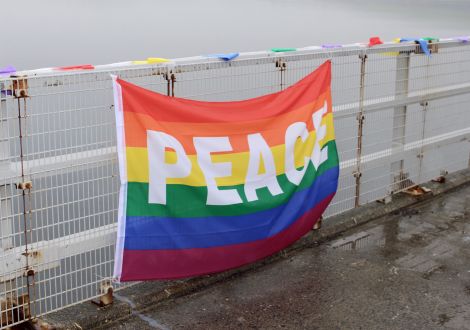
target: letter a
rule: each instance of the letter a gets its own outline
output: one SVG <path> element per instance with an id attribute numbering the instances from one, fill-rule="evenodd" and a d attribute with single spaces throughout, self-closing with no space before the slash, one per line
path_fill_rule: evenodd
<path id="1" fill-rule="evenodd" d="M 166 204 L 166 182 L 167 178 L 182 178 L 188 176 L 191 172 L 191 163 L 185 152 L 183 147 L 179 141 L 172 136 L 162 132 L 147 130 L 147 137 L 148 158 L 149 166 L 149 203 L 160 204 Z M 175 150 L 177 158 L 177 162 L 174 164 L 169 164 L 165 162 L 165 148 L 171 148 Z"/>
<path id="2" fill-rule="evenodd" d="M 272 195 L 282 194 L 283 192 L 277 180 L 275 164 L 272 153 L 268 145 L 260 133 L 248 135 L 248 140 L 250 155 L 248 169 L 244 189 L 247 200 L 252 201 L 258 200 L 256 190 L 266 186 Z M 261 155 L 264 161 L 265 173 L 261 174 L 258 174 L 261 160 Z"/>

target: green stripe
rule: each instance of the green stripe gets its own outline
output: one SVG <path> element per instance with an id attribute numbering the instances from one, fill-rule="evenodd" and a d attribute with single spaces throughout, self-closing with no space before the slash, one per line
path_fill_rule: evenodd
<path id="1" fill-rule="evenodd" d="M 219 187 L 219 189 L 236 189 L 246 204 L 241 207 L 241 204 L 220 206 L 206 205 L 207 191 L 207 187 L 196 187 L 181 185 L 167 185 L 167 205 L 153 204 L 148 204 L 148 183 L 129 182 L 127 193 L 127 216 L 187 217 L 223 216 L 248 214 L 272 208 L 278 206 L 287 202 L 291 195 L 297 191 L 308 188 L 317 177 L 327 170 L 339 165 L 337 151 L 335 141 L 331 141 L 327 143 L 328 149 L 328 160 L 319 166 L 318 172 L 314 170 L 313 166 L 310 162 L 302 182 L 297 186 L 291 183 L 284 174 L 277 176 L 278 181 L 284 193 L 276 196 L 272 196 L 266 187 L 257 190 L 258 200 L 248 203 L 244 193 L 244 184 L 240 185 Z"/>

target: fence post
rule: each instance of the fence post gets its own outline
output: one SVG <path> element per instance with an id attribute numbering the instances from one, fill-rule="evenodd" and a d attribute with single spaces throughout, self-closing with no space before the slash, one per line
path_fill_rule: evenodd
<path id="1" fill-rule="evenodd" d="M 361 168 L 362 146 L 363 135 L 364 115 L 364 104 L 365 84 L 366 64 L 367 58 L 367 54 L 364 52 L 359 55 L 361 61 L 360 88 L 359 111 L 356 118 L 358 122 L 358 134 L 357 138 L 356 161 L 356 168 L 352 175 L 355 177 L 355 207 L 359 207 L 360 203 L 361 177 L 362 175 Z"/>
<path id="2" fill-rule="evenodd" d="M 417 156 L 419 159 L 419 167 L 418 184 L 422 183 L 423 166 L 424 150 L 424 140 L 426 136 L 426 119 L 428 107 L 429 104 L 428 101 L 423 101 L 419 103 L 422 108 L 422 115 L 423 119 L 421 137 L 421 145 L 419 153 Z"/>
<path id="3" fill-rule="evenodd" d="M 284 90 L 285 84 L 285 72 L 287 68 L 287 63 L 282 59 L 278 59 L 275 63 L 276 68 L 279 68 L 280 74 L 280 89 L 281 91 Z"/>
<path id="4" fill-rule="evenodd" d="M 393 130 L 391 151 L 392 163 L 391 162 L 392 187 L 390 193 L 398 191 L 404 188 L 406 186 L 403 182 L 407 177 L 407 173 L 404 172 L 404 161 L 403 157 L 396 157 L 397 154 L 403 154 L 404 150 L 406 131 L 406 121 L 407 105 L 394 107 L 393 118 Z M 406 52 L 401 52 L 397 55 L 396 66 L 395 95 L 395 99 L 400 99 L 408 96 L 409 84 L 410 51 L 404 51 Z"/>
<path id="5" fill-rule="evenodd" d="M 30 256 L 29 243 L 31 243 L 32 234 L 31 219 L 32 212 L 31 207 L 31 196 L 32 182 L 27 180 L 24 166 L 25 152 L 25 146 L 24 139 L 27 133 L 26 128 L 28 89 L 28 80 L 26 76 L 16 77 L 13 81 L 13 93 L 17 101 L 19 137 L 21 173 L 21 182 L 17 182 L 17 189 L 21 190 L 23 211 L 23 215 L 24 251 L 23 255 L 25 259 L 26 264 L 23 275 L 26 280 L 26 284 L 27 292 L 26 297 L 22 296 L 23 302 L 23 315 L 24 319 L 32 319 L 34 314 L 32 309 L 35 281 L 35 270 L 30 263 Z"/>
<path id="6" fill-rule="evenodd" d="M 8 250 L 14 248 L 13 241 L 12 210 L 11 197 L 9 191 L 11 188 L 11 182 L 9 182 L 14 175 L 10 170 L 9 126 L 6 102 L 7 91 L 9 91 L 9 86 L 5 86 L 4 83 L 0 83 L 0 176 L 0 254 L 6 254 Z M 0 327 L 10 325 L 17 321 L 19 317 L 19 310 L 14 307 L 18 305 L 16 294 L 17 287 L 16 278 L 7 278 L 0 278 Z M 0 267 L 7 266 L 3 264 Z"/>
<path id="7" fill-rule="evenodd" d="M 175 74 L 174 74 L 172 69 L 167 68 L 167 72 L 163 74 L 164 79 L 167 81 L 167 96 L 175 97 L 173 96 L 175 96 L 174 89 L 175 91 L 175 86 L 176 78 Z"/>

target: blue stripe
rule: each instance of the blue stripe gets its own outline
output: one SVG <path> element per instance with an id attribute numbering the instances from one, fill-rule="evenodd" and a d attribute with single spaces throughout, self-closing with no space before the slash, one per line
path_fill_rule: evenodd
<path id="1" fill-rule="evenodd" d="M 244 243 L 267 238 L 280 232 L 288 227 L 322 200 L 336 192 L 339 172 L 339 168 L 335 167 L 326 171 L 314 181 L 309 188 L 296 192 L 287 203 L 274 208 L 246 215 L 232 216 L 222 216 L 191 218 L 144 217 L 135 217 L 131 216 L 126 218 L 125 249 L 132 250 L 186 249 L 191 248 L 204 248 Z"/>

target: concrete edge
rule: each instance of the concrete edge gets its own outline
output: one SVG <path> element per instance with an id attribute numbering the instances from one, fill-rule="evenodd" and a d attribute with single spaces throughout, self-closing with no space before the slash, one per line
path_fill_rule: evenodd
<path id="1" fill-rule="evenodd" d="M 347 230 L 410 206 L 433 198 L 470 183 L 470 168 L 447 175 L 445 183 L 429 182 L 422 185 L 432 190 L 429 193 L 416 197 L 403 193 L 393 195 L 390 203 L 386 204 L 373 202 L 327 219 L 320 230 L 312 231 L 291 246 L 276 254 L 250 265 L 216 274 L 175 281 L 156 282 L 143 282 L 118 291 L 116 295 L 126 297 L 120 300 L 115 299 L 113 304 L 107 307 L 99 308 L 89 302 L 84 302 L 44 316 L 36 324 L 43 324 L 50 329 L 91 329 L 128 318 L 136 311 L 142 312 L 172 298 L 183 296 L 227 279 L 235 277 L 276 261 L 300 250 L 317 245 L 321 242 L 334 238 Z"/>

